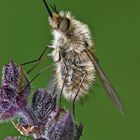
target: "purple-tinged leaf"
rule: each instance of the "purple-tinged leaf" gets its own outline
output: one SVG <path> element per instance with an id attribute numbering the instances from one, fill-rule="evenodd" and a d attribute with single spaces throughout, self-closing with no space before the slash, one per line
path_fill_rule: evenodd
<path id="1" fill-rule="evenodd" d="M 32 102 L 32 108 L 38 119 L 39 126 L 40 125 L 45 125 L 48 117 L 53 110 L 55 110 L 56 100 L 56 98 L 51 96 L 51 94 L 49 94 L 43 89 L 38 89 L 34 94 Z"/>
<path id="2" fill-rule="evenodd" d="M 63 111 L 65 110 L 59 109 L 58 112 L 55 117 L 50 124 L 51 124 L 48 129 L 47 133 L 48 133 L 49 140 L 73 140 L 75 132 L 75 125 L 73 121 L 72 117 L 70 113 Z"/>
<path id="3" fill-rule="evenodd" d="M 50 116 L 50 115 L 55 109 L 56 102 L 56 98 L 51 96 L 51 94 L 49 94 L 43 89 L 39 89 L 34 93 L 32 102 L 32 106 L 30 108 L 29 106 L 22 109 L 18 114 L 18 115 L 20 118 L 19 123 L 14 125 L 20 133 L 27 136 L 28 135 L 35 135 L 37 137 L 43 135 L 44 135 L 45 130 L 47 121 Z"/>
<path id="4" fill-rule="evenodd" d="M 4 65 L 2 69 L 2 86 L 6 85 L 10 87 L 11 88 L 15 88 L 17 86 L 18 76 L 19 75 L 18 70 L 16 66 L 13 61 L 10 61 L 9 65 Z"/>
<path id="5" fill-rule="evenodd" d="M 79 140 L 81 135 L 82 135 L 82 131 L 83 127 L 82 124 L 78 127 L 75 123 L 71 114 L 63 109 L 59 108 L 56 107 L 56 98 L 53 98 L 51 94 L 49 94 L 43 89 L 39 89 L 34 93 L 33 98 L 32 105 L 31 107 L 27 107 L 21 110 L 20 114 L 19 112 L 20 119 L 19 123 L 15 125 L 15 126 L 20 133 L 24 135 L 29 136 L 29 135 L 34 137 L 34 139 L 43 140 Z"/>
<path id="6" fill-rule="evenodd" d="M 25 107 L 26 107 L 27 103 L 27 97 L 31 90 L 30 87 L 29 82 L 21 66 L 19 66 L 17 67 L 13 61 L 10 61 L 9 65 L 5 65 L 3 66 L 2 75 L 2 85 L 0 91 L 0 118 L 1 120 L 10 119 L 19 111 Z"/>

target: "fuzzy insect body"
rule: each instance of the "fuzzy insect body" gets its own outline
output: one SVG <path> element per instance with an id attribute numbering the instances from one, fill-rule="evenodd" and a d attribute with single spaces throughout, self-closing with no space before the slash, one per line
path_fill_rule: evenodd
<path id="1" fill-rule="evenodd" d="M 93 83 L 94 83 L 95 79 L 95 72 L 98 75 L 105 90 L 107 95 L 112 101 L 119 111 L 124 112 L 123 107 L 121 102 L 115 90 L 108 79 L 104 72 L 102 70 L 100 66 L 97 62 L 96 58 L 93 52 L 92 54 L 92 51 L 94 51 L 93 45 L 91 34 L 89 29 L 87 25 L 79 21 L 72 16 L 70 12 L 63 12 L 58 13 L 56 7 L 51 5 L 53 12 L 50 10 L 48 5 L 45 0 L 43 0 L 49 15 L 49 22 L 52 29 L 52 32 L 54 39 L 51 46 L 48 46 L 54 49 L 53 50 L 51 54 L 51 55 L 56 63 L 56 76 L 55 76 L 57 83 L 57 87 L 61 90 L 60 95 L 63 94 L 65 98 L 72 101 L 73 103 L 73 111 L 74 109 L 74 103 L 78 100 L 85 95 L 87 95 L 90 88 Z"/>
<path id="2" fill-rule="evenodd" d="M 70 19 L 71 28 L 68 32 L 64 34 L 64 33 L 58 30 L 53 30 L 52 33 L 54 37 L 54 39 L 51 47 L 55 49 L 53 50 L 52 54 L 51 54 L 55 62 L 56 61 L 60 60 L 56 65 L 56 74 L 57 84 L 59 89 L 62 89 L 64 80 L 65 80 L 64 87 L 62 92 L 65 98 L 69 100 L 73 100 L 77 94 L 76 100 L 79 100 L 82 96 L 87 95 L 89 90 L 95 79 L 95 69 L 93 64 L 84 51 L 85 49 L 86 48 L 91 49 L 93 45 L 90 32 L 87 26 L 87 25 L 84 24 L 78 21 L 73 17 L 72 17 L 70 12 L 60 12 L 60 16 L 64 16 L 69 19 Z M 78 95 L 77 92 L 81 82 L 85 74 L 85 77 L 82 83 Z M 54 24 L 51 22 L 50 20 L 50 24 Z"/>

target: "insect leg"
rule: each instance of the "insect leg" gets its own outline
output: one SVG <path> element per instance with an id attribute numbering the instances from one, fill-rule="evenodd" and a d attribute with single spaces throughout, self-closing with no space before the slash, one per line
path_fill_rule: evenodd
<path id="1" fill-rule="evenodd" d="M 62 88 L 60 94 L 59 106 L 61 107 L 61 100 L 63 91 L 65 84 L 68 73 L 68 72 L 67 70 L 63 83 Z"/>
<path id="2" fill-rule="evenodd" d="M 66 63 L 63 57 L 62 56 L 62 52 L 60 50 L 59 55 L 59 61 L 61 58 L 66 68 L 66 73 L 63 83 L 62 88 L 60 94 L 59 106 L 61 107 L 61 100 L 63 91 L 65 84 L 68 73 L 68 68 Z"/>
<path id="3" fill-rule="evenodd" d="M 53 66 L 55 64 L 53 63 L 51 64 L 48 66 L 47 66 L 38 72 L 27 85 L 25 89 L 35 80 L 38 76 L 49 68 Z M 55 63 L 59 62 L 60 61 L 56 61 Z"/>
<path id="4" fill-rule="evenodd" d="M 73 109 L 73 111 L 72 109 L 74 118 L 75 118 L 75 102 L 81 87 L 84 81 L 87 74 L 87 71 L 84 71 L 84 74 L 82 78 L 81 77 L 81 81 L 75 96 L 73 100 L 73 105 L 72 103 Z"/>
<path id="5" fill-rule="evenodd" d="M 25 65 L 29 64 L 40 61 L 48 48 L 49 47 L 45 47 L 45 48 L 39 57 L 40 58 L 38 58 L 34 60 L 23 63 L 20 65 Z"/>
<path id="6" fill-rule="evenodd" d="M 47 57 L 43 58 L 43 56 L 48 48 L 49 47 L 46 47 L 39 57 L 40 58 L 30 61 L 24 63 L 20 65 L 23 65 L 21 66 L 29 64 L 36 62 L 38 62 L 36 64 L 32 66 L 30 70 L 28 70 L 27 74 L 28 74 L 34 70 L 41 62 L 47 59 Z"/>
<path id="7" fill-rule="evenodd" d="M 27 71 L 27 74 L 31 73 L 41 62 L 47 60 L 47 57 L 44 57 L 42 58 L 35 64 Z"/>
<path id="8" fill-rule="evenodd" d="M 82 135 L 83 129 L 83 124 L 81 122 L 79 126 L 76 125 L 76 134 L 74 140 L 79 140 Z"/>

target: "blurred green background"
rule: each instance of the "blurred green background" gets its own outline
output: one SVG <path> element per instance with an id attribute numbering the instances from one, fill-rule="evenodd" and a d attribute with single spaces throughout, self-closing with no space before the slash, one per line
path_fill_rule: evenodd
<path id="1" fill-rule="evenodd" d="M 89 98 L 82 107 L 79 103 L 76 109 L 77 112 L 78 122 L 82 121 L 84 124 L 84 130 L 82 140 L 125 140 L 140 139 L 140 108 L 140 59 L 140 1 L 136 0 L 69 0 L 65 1 L 51 0 L 47 0 L 51 3 L 55 3 L 59 10 L 69 10 L 80 20 L 88 24 L 94 36 L 96 48 L 96 53 L 102 67 L 117 90 L 119 95 L 125 106 L 125 115 L 121 115 L 115 108 L 107 97 L 105 96 L 104 91 L 98 79 L 97 82 L 98 84 L 93 91 L 94 93 L 90 93 Z M 19 64 L 38 57 L 46 45 L 50 44 L 52 38 L 48 24 L 48 16 L 44 7 L 42 0 L 0 0 L 0 70 L 3 64 L 8 63 L 11 57 L 15 62 Z M 7 123 L 4 124 L 0 123 L 0 140 L 3 140 L 5 136 L 10 135 L 14 136 L 19 134 L 13 127 L 12 125 Z M 32 83 L 33 88 L 41 87 L 45 87 L 50 77 L 51 70 L 48 70 Z M 30 76 L 31 79 L 40 68 L 47 64 L 45 63 L 34 71 Z M 32 66 L 26 66 L 24 70 L 28 70 Z M 51 61 L 49 59 L 47 63 Z"/>

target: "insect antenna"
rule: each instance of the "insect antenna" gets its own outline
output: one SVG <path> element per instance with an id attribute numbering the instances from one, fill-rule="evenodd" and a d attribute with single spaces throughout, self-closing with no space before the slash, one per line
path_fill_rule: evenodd
<path id="1" fill-rule="evenodd" d="M 58 11 L 55 4 L 54 3 L 54 8 L 56 13 L 58 14 Z"/>
<path id="2" fill-rule="evenodd" d="M 51 3 L 50 5 L 51 7 L 54 12 L 58 14 L 58 12 L 55 4 L 54 3 L 54 7 Z"/>

